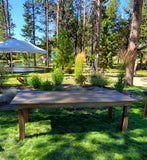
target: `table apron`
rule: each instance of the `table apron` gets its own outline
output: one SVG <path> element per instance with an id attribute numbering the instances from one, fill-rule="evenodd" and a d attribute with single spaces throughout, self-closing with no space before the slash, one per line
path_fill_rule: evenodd
<path id="1" fill-rule="evenodd" d="M 117 107 L 123 106 L 121 107 L 126 106 L 131 106 L 132 104 L 132 102 L 122 102 L 116 103 L 116 102 L 114 103 L 110 102 L 112 103 L 107 103 L 101 102 L 103 103 L 76 103 L 72 104 L 74 103 L 68 104 L 16 104 L 16 108 L 19 109 L 31 109 L 35 108 L 33 109 L 37 108 L 41 109 L 46 108 L 50 109 L 57 108 L 76 108 L 74 109 L 79 108 L 92 108 L 107 107 L 114 107 L 119 106 Z"/>

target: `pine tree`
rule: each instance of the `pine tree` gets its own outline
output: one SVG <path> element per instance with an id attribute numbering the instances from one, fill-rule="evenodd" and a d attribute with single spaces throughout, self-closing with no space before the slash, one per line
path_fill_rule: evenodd
<path id="1" fill-rule="evenodd" d="M 101 37 L 100 48 L 99 61 L 99 65 L 102 69 L 103 67 L 103 71 L 107 69 L 108 68 L 112 67 L 113 62 L 112 57 L 116 55 L 117 53 L 116 49 L 118 48 L 116 36 L 117 36 L 117 25 L 116 27 L 117 20 L 117 16 L 118 4 L 119 0 L 110 0 L 110 2 L 106 10 L 106 14 L 105 17 L 102 22 L 102 30 Z"/>
<path id="2" fill-rule="evenodd" d="M 62 67 L 62 69 L 70 69 L 71 65 L 72 67 L 73 62 L 73 58 L 74 58 L 72 54 L 73 54 L 73 47 L 72 42 L 68 35 L 68 33 L 65 29 L 61 29 L 59 34 L 58 41 L 58 51 L 57 56 L 55 60 L 56 64 L 58 67 Z"/>
<path id="3" fill-rule="evenodd" d="M 138 51 L 140 54 L 140 68 L 142 69 L 143 68 L 142 63 L 143 56 L 146 51 L 147 43 L 147 39 L 146 41 L 147 37 L 147 2 L 144 0 L 143 2 L 142 13 L 142 17 L 141 21 L 140 32 L 139 43 L 141 44 L 142 48 L 140 51 Z"/>
<path id="4" fill-rule="evenodd" d="M 4 22 L 3 10 L 2 5 L 2 1 L 0 0 L 0 41 L 4 41 L 5 39 L 5 32 L 4 27 L 5 29 Z"/>
<path id="5" fill-rule="evenodd" d="M 38 26 L 36 24 L 36 19 L 37 9 L 37 5 L 36 1 L 32 0 L 27 0 L 24 4 L 24 10 L 25 12 L 23 16 L 24 16 L 25 22 L 26 23 L 23 27 L 22 32 L 23 32 L 22 36 L 24 37 L 35 45 L 36 43 L 36 39 L 38 39 L 38 37 L 36 35 L 36 29 Z M 34 66 L 36 66 L 36 55 L 34 52 Z"/>

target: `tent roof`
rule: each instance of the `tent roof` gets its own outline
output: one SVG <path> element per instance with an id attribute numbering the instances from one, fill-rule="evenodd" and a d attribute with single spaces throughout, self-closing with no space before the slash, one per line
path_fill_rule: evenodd
<path id="1" fill-rule="evenodd" d="M 15 39 L 13 38 L 10 39 L 2 43 L 0 43 L 0 53 L 6 53 L 8 52 L 17 53 L 21 52 L 19 53 L 41 53 L 46 54 L 46 50 L 44 50 L 36 46 L 29 42 L 24 41 Z"/>

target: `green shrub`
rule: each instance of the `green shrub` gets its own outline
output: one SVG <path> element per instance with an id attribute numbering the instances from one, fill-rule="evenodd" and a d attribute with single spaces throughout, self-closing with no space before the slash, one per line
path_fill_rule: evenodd
<path id="1" fill-rule="evenodd" d="M 83 75 L 79 75 L 75 80 L 77 84 L 80 84 L 81 86 L 85 83 L 86 79 L 87 78 Z"/>
<path id="2" fill-rule="evenodd" d="M 63 91 L 63 87 L 60 85 L 56 86 L 55 87 L 55 91 Z"/>
<path id="3" fill-rule="evenodd" d="M 3 65 L 1 65 L 0 63 L 0 89 L 2 87 L 4 82 L 6 78 L 6 72 L 7 74 L 6 69 Z"/>
<path id="4" fill-rule="evenodd" d="M 41 83 L 41 79 L 36 75 L 37 76 L 33 76 L 31 80 L 29 81 L 29 85 L 32 87 L 36 88 L 40 88 Z"/>
<path id="5" fill-rule="evenodd" d="M 69 36 L 67 31 L 65 30 L 67 29 L 61 28 L 60 33 L 58 35 L 58 44 L 57 46 L 58 50 L 57 55 L 54 59 L 54 61 L 56 65 L 56 66 L 61 67 L 63 68 L 61 69 L 65 69 L 71 66 L 72 66 L 74 58 L 73 54 L 74 48 L 72 41 L 70 38 L 70 36 Z"/>
<path id="6" fill-rule="evenodd" d="M 75 76 L 77 79 L 79 75 L 82 75 L 82 69 L 85 58 L 85 53 L 83 52 L 79 53 L 78 53 L 75 59 Z"/>
<path id="7" fill-rule="evenodd" d="M 47 81 L 41 83 L 40 88 L 41 91 L 49 91 L 53 90 L 53 86 L 51 82 L 47 80 Z"/>
<path id="8" fill-rule="evenodd" d="M 120 92 L 124 92 L 123 91 L 125 84 L 124 79 L 125 75 L 124 72 L 120 72 L 122 73 L 118 74 L 118 80 L 116 84 L 115 85 L 115 89 Z"/>
<path id="9" fill-rule="evenodd" d="M 94 85 L 95 86 L 103 87 L 108 84 L 108 83 L 105 77 L 98 73 L 96 74 L 94 74 L 90 76 L 90 84 Z"/>
<path id="10" fill-rule="evenodd" d="M 29 82 L 27 78 L 28 77 L 24 77 L 24 82 L 27 86 L 29 83 Z"/>
<path id="11" fill-rule="evenodd" d="M 52 73 L 51 76 L 52 80 L 55 85 L 60 85 L 61 84 L 63 80 L 63 76 L 64 76 L 62 72 L 63 71 L 59 69 L 55 69 Z"/>

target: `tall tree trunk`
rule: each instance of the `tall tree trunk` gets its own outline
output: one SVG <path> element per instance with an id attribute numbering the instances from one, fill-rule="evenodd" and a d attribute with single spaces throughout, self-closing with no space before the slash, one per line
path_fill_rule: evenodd
<path id="1" fill-rule="evenodd" d="M 49 40 L 48 35 L 48 22 L 49 24 L 48 19 L 48 0 L 45 0 L 45 7 L 46 21 L 46 52 L 47 50 L 46 59 L 46 66 L 49 67 L 49 56 L 48 53 L 49 55 L 48 50 L 49 50 L 48 47 L 48 38 Z"/>
<path id="2" fill-rule="evenodd" d="M 56 29 L 57 33 L 57 43 L 58 45 L 58 40 L 59 28 L 59 10 L 60 4 L 60 0 L 58 0 L 57 5 L 57 22 L 55 23 L 57 23 L 56 27 L 57 31 Z"/>
<path id="3" fill-rule="evenodd" d="M 140 56 L 140 68 L 142 71 L 142 65 L 143 53 L 141 51 Z"/>
<path id="4" fill-rule="evenodd" d="M 101 20 L 101 0 L 97 0 L 96 3 L 96 37 L 95 52 L 95 71 L 98 72 L 98 58 L 100 50 L 99 48 L 100 38 L 100 34 Z"/>
<path id="5" fill-rule="evenodd" d="M 8 0 L 7 1 L 7 15 L 8 27 L 8 38 L 12 37 L 11 36 L 10 25 L 10 21 L 9 8 L 9 4 Z"/>
<path id="6" fill-rule="evenodd" d="M 34 0 L 32 0 L 32 4 L 33 18 L 33 22 L 32 20 L 33 24 L 33 44 L 35 45 L 36 44 L 35 39 L 35 9 Z M 34 55 L 34 66 L 36 66 L 36 54 L 34 53 L 33 57 Z"/>
<path id="7" fill-rule="evenodd" d="M 128 85 L 133 86 L 134 67 L 137 54 L 137 45 L 139 38 L 140 27 L 142 12 L 142 8 L 143 0 L 134 0 L 133 12 L 131 28 L 129 43 L 128 48 L 128 52 L 127 54 L 128 58 L 126 58 L 130 61 L 127 61 L 126 71 L 125 80 Z"/>
<path id="8" fill-rule="evenodd" d="M 77 6 L 76 10 L 77 12 L 76 13 L 76 17 L 75 15 L 76 19 L 76 26 L 75 39 L 75 57 L 77 54 L 77 48 L 78 38 L 78 34 L 77 33 L 79 25 L 78 24 L 78 17 L 79 15 L 78 10 L 79 12 L 78 0 L 76 0 L 76 8 Z"/>
<path id="9" fill-rule="evenodd" d="M 80 13 L 80 20 L 81 22 L 81 18 L 82 14 L 81 15 L 82 11 L 82 4 L 81 6 L 82 0 L 79 0 Z"/>
<path id="10" fill-rule="evenodd" d="M 2 0 L 2 7 L 4 19 L 5 31 L 5 35 L 8 40 L 8 28 L 7 25 L 8 27 L 6 17 L 5 4 L 4 0 Z"/>
<path id="11" fill-rule="evenodd" d="M 84 6 L 83 19 L 83 31 L 82 44 L 82 51 L 86 50 L 85 49 L 85 37 L 86 23 L 86 0 L 84 0 Z"/>
<path id="12" fill-rule="evenodd" d="M 8 39 L 11 38 L 10 24 L 10 20 L 9 9 L 9 4 L 8 0 L 7 1 L 7 20 L 8 28 L 7 26 L 8 32 L 7 30 L 8 35 Z M 12 57 L 12 53 L 10 53 L 10 65 L 12 68 L 12 64 L 13 58 Z"/>
<path id="13" fill-rule="evenodd" d="M 91 34 L 91 53 L 93 56 L 94 52 L 93 46 L 94 42 L 94 11 L 92 11 L 92 21 Z"/>
<path id="14" fill-rule="evenodd" d="M 63 26 L 63 15 L 64 5 L 63 7 L 64 3 L 63 5 L 63 0 L 58 0 L 57 5 L 57 27 L 56 25 L 57 29 L 57 43 L 58 41 L 58 34 L 59 34 L 61 29 Z"/>

